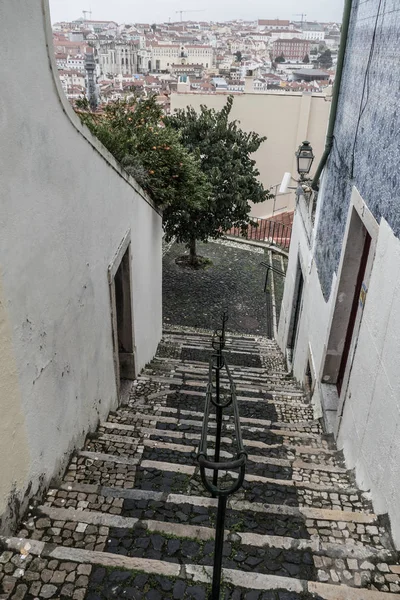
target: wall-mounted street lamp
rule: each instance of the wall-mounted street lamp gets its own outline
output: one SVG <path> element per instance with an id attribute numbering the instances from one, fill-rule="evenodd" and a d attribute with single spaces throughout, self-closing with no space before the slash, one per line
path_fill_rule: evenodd
<path id="1" fill-rule="evenodd" d="M 304 141 L 299 147 L 296 153 L 297 163 L 297 169 L 301 180 L 302 179 L 309 174 L 313 162 L 315 157 L 313 153 L 313 150 L 309 141 Z"/>
<path id="2" fill-rule="evenodd" d="M 304 141 L 299 147 L 295 154 L 297 161 L 297 168 L 299 176 L 299 179 L 294 179 L 289 172 L 284 174 L 279 192 L 282 194 L 286 193 L 288 189 L 295 189 L 297 198 L 302 195 L 309 199 L 311 193 L 311 189 L 307 184 L 307 175 L 309 174 L 315 157 L 310 142 Z M 298 183 L 297 187 L 290 187 L 290 183 L 292 179 Z"/>

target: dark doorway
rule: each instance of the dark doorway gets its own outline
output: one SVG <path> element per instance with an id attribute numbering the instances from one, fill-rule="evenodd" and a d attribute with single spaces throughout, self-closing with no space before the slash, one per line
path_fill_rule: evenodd
<path id="1" fill-rule="evenodd" d="M 338 400 L 342 392 L 347 368 L 351 357 L 352 342 L 358 333 L 358 328 L 360 324 L 365 301 L 366 289 L 366 273 L 371 247 L 372 240 L 357 211 L 353 209 L 351 214 L 346 243 L 342 260 L 342 266 L 338 283 L 336 301 L 327 346 L 322 379 L 322 383 L 334 385 L 338 394 Z"/>
<path id="2" fill-rule="evenodd" d="M 136 374 L 134 352 L 133 324 L 132 313 L 131 272 L 130 247 L 129 244 L 126 250 L 111 282 L 111 292 L 113 319 L 114 359 L 116 367 L 117 386 L 119 387 L 119 379 L 135 379 Z"/>
<path id="3" fill-rule="evenodd" d="M 288 344 L 288 348 L 293 351 L 296 343 L 301 309 L 304 285 L 304 280 L 300 262 L 298 261 L 296 278 L 294 294 L 293 299 L 293 304 L 290 327 L 289 331 Z"/>
<path id="4" fill-rule="evenodd" d="M 364 246 L 357 278 L 356 283 L 346 335 L 337 381 L 337 388 L 338 394 L 340 397 L 345 373 L 348 361 L 357 315 L 360 304 L 360 298 L 368 260 L 371 243 L 371 237 L 366 230 L 364 230 L 365 236 Z"/>

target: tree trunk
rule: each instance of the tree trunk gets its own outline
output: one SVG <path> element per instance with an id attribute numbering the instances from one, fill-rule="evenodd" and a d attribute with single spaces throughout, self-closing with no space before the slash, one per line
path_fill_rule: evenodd
<path id="1" fill-rule="evenodd" d="M 192 238 L 189 243 L 188 245 L 190 256 L 190 264 L 194 266 L 197 265 L 198 259 L 196 249 L 196 239 Z"/>

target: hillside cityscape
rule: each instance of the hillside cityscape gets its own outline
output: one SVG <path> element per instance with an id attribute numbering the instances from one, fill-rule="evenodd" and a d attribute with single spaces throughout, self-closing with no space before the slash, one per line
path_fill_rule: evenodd
<path id="1" fill-rule="evenodd" d="M 299 15 L 300 20 L 260 19 L 256 22 L 244 21 L 210 22 L 195 19 L 187 13 L 200 11 L 180 11 L 181 21 L 165 23 L 119 23 L 112 21 L 93 20 L 91 12 L 84 11 L 83 16 L 71 22 L 58 22 L 53 24 L 53 37 L 57 65 L 61 82 L 67 96 L 72 103 L 83 96 L 87 96 L 95 106 L 135 94 L 144 95 L 157 94 L 159 102 L 168 114 L 170 107 L 170 94 L 175 91 L 212 94 L 249 92 L 260 93 L 274 91 L 282 93 L 295 92 L 323 93 L 325 87 L 333 83 L 340 36 L 340 22 L 308 22 L 305 15 Z"/>

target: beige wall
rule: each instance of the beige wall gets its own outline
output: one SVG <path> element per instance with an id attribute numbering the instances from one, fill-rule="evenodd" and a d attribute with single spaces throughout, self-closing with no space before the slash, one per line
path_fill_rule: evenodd
<path id="1" fill-rule="evenodd" d="M 257 165 L 260 172 L 260 178 L 265 187 L 269 188 L 281 182 L 284 172 L 291 172 L 293 176 L 297 176 L 296 167 L 295 152 L 302 141 L 308 139 L 312 144 L 316 158 L 314 164 L 315 169 L 323 151 L 328 119 L 331 104 L 323 95 L 275 93 L 248 93 L 235 95 L 232 118 L 239 120 L 244 131 L 254 131 L 268 138 L 256 154 Z M 176 93 L 171 96 L 171 110 L 192 106 L 198 111 L 202 104 L 219 110 L 225 104 L 227 96 L 223 94 L 182 94 Z M 278 196 L 275 207 L 276 212 L 294 209 L 294 193 L 282 196 Z M 272 215 L 275 201 L 271 200 L 252 208 L 252 216 L 267 217 Z"/>

